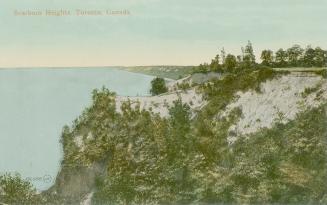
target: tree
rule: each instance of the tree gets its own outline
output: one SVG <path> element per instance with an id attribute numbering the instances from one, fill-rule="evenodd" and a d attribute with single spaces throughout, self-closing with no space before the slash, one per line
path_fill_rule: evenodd
<path id="1" fill-rule="evenodd" d="M 225 63 L 225 68 L 228 70 L 233 71 L 235 68 L 237 64 L 237 61 L 235 56 L 231 54 L 229 54 L 226 56 Z"/>
<path id="2" fill-rule="evenodd" d="M 219 61 L 220 57 L 218 54 L 217 54 L 214 59 L 213 61 L 217 64 L 219 64 L 220 60 Z"/>
<path id="3" fill-rule="evenodd" d="M 243 60 L 247 68 L 248 67 L 253 67 L 251 66 L 255 65 L 255 57 L 253 49 L 252 44 L 249 40 L 248 43 L 245 48 L 244 52 L 244 56 Z"/>
<path id="4" fill-rule="evenodd" d="M 319 47 L 316 47 L 315 50 L 315 55 L 313 64 L 316 66 L 321 67 L 326 66 L 327 60 L 327 51 L 323 50 Z"/>
<path id="5" fill-rule="evenodd" d="M 220 56 L 217 54 L 213 60 L 212 58 L 212 61 L 210 65 L 211 72 L 212 71 L 218 71 L 220 68 L 220 63 L 219 65 L 220 61 Z"/>
<path id="6" fill-rule="evenodd" d="M 314 63 L 315 55 L 315 51 L 312 47 L 311 49 L 311 46 L 308 46 L 305 51 L 303 59 L 304 66 L 305 66 L 309 67 L 314 66 L 315 62 Z"/>
<path id="7" fill-rule="evenodd" d="M 40 195 L 37 195 L 37 193 L 30 182 L 22 180 L 20 175 L 16 174 L 17 175 L 12 175 L 7 174 L 0 176 L 0 204 L 4 203 L 7 204 L 27 204 L 25 205 L 34 204 L 40 204 L 41 200 L 41 199 Z"/>
<path id="8" fill-rule="evenodd" d="M 293 45 L 291 48 L 287 49 L 287 55 L 289 63 L 292 66 L 298 66 L 300 65 L 301 57 L 304 51 L 301 47 L 300 45 Z"/>
<path id="9" fill-rule="evenodd" d="M 179 136 L 185 136 L 190 130 L 190 121 L 191 113 L 190 108 L 186 103 L 182 103 L 182 102 L 181 98 L 180 98 L 172 103 L 175 104 L 171 107 L 169 109 L 170 121 L 169 119 L 172 128 L 177 132 Z"/>
<path id="10" fill-rule="evenodd" d="M 203 63 L 205 64 L 200 64 L 200 65 L 194 68 L 194 72 L 199 73 L 208 73 L 209 71 L 210 65 L 209 67 L 208 63 Z"/>
<path id="11" fill-rule="evenodd" d="M 277 65 L 281 67 L 285 67 L 287 64 L 287 55 L 286 51 L 285 51 L 281 48 L 276 52 L 275 56 L 276 54 L 275 58 Z"/>
<path id="12" fill-rule="evenodd" d="M 272 65 L 273 59 L 273 51 L 269 50 L 263 50 L 261 54 L 261 56 L 262 64 L 268 66 Z"/>
<path id="13" fill-rule="evenodd" d="M 162 78 L 157 77 L 151 81 L 151 88 L 150 92 L 152 95 L 156 95 L 167 92 L 168 90 L 168 89 L 165 84 L 165 80 Z"/>
<path id="14" fill-rule="evenodd" d="M 190 133 L 191 129 L 191 112 L 190 108 L 188 104 L 182 102 L 181 97 L 179 99 L 173 102 L 173 106 L 169 108 L 169 114 L 170 116 L 168 120 L 169 124 L 169 135 L 167 136 L 168 148 L 167 160 L 170 165 L 165 168 L 165 172 L 172 171 L 174 176 L 166 175 L 167 176 L 171 184 L 168 189 L 172 190 L 173 194 L 180 198 L 178 201 L 183 204 L 189 204 L 193 197 L 188 194 L 194 192 L 194 181 L 190 175 L 192 172 L 192 164 L 189 163 L 193 158 L 192 152 L 194 151 L 194 139 L 192 133 Z"/>
<path id="15" fill-rule="evenodd" d="M 222 63 L 223 65 L 225 63 L 226 55 L 226 51 L 225 53 L 224 46 L 221 51 Z"/>

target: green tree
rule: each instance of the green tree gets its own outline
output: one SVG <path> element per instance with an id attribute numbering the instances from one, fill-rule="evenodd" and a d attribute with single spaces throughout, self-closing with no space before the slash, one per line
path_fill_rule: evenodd
<path id="1" fill-rule="evenodd" d="M 207 64 L 209 63 L 202 63 L 204 64 L 200 64 L 196 69 L 196 72 L 204 73 L 208 73 L 209 71 L 209 67 L 211 67 Z"/>
<path id="2" fill-rule="evenodd" d="M 167 149 L 168 147 L 168 156 L 167 161 L 169 165 L 167 166 L 165 170 L 170 171 L 173 175 L 168 174 L 166 175 L 170 182 L 169 188 L 172 192 L 171 195 L 176 197 L 177 204 L 189 204 L 192 200 L 192 195 L 194 195 L 194 181 L 190 175 L 192 171 L 192 164 L 190 163 L 194 157 L 194 141 L 193 136 L 191 132 L 191 114 L 190 107 L 179 98 L 179 99 L 173 102 L 173 106 L 169 108 L 169 131 Z"/>
<path id="3" fill-rule="evenodd" d="M 311 46 L 308 46 L 305 51 L 303 59 L 304 66 L 309 67 L 314 66 L 315 62 L 314 63 L 315 55 L 315 51 L 312 47 L 311 49 Z"/>
<path id="4" fill-rule="evenodd" d="M 169 108 L 169 112 L 170 116 L 169 121 L 171 126 L 175 133 L 175 135 L 179 136 L 182 138 L 186 136 L 186 135 L 190 130 L 190 119 L 191 115 L 190 108 L 187 104 L 181 102 L 183 101 L 179 98 L 178 100 L 173 102 L 174 103 L 172 107 Z"/>
<path id="5" fill-rule="evenodd" d="M 167 92 L 168 90 L 167 86 L 166 88 L 165 80 L 162 78 L 157 77 L 151 81 L 151 88 L 150 92 L 152 95 L 156 95 Z"/>
<path id="6" fill-rule="evenodd" d="M 97 190 L 92 200 L 92 204 L 153 204 L 153 201 L 160 200 L 160 193 L 167 194 L 167 191 L 163 193 L 162 189 L 166 188 L 166 184 L 162 183 L 165 179 L 165 173 L 170 171 L 165 166 L 167 149 L 166 144 L 166 138 L 165 134 L 168 129 L 167 124 L 164 120 L 157 115 L 153 115 L 149 112 L 140 109 L 139 105 L 132 106 L 132 102 L 128 101 L 123 103 L 121 107 L 122 113 L 116 116 L 112 121 L 108 114 L 106 119 L 101 121 L 89 122 L 88 126 L 92 126 L 93 131 L 95 136 L 103 136 L 94 144 L 88 144 L 88 149 L 100 150 L 102 156 L 108 155 L 108 152 L 101 148 L 104 146 L 110 150 L 109 155 L 111 159 L 107 163 L 107 174 L 98 180 L 97 186 Z M 102 110 L 94 110 L 95 113 L 90 113 L 89 116 L 96 115 L 107 111 Z"/>
<path id="7" fill-rule="evenodd" d="M 232 71 L 236 68 L 237 62 L 237 61 L 235 56 L 231 54 L 229 54 L 226 56 L 225 63 L 225 67 L 228 71 Z"/>
<path id="8" fill-rule="evenodd" d="M 7 204 L 15 204 L 19 205 L 20 204 L 29 205 L 40 204 L 41 200 L 40 196 L 36 194 L 36 191 L 33 187 L 30 182 L 22 180 L 20 176 L 21 175 L 12 175 L 6 174 L 2 176 L 0 176 L 0 204 L 4 203 Z"/>
<path id="9" fill-rule="evenodd" d="M 285 67 L 287 64 L 287 53 L 288 52 L 284 51 L 282 48 L 278 50 L 275 55 L 275 60 L 277 65 L 281 67 Z"/>
<path id="10" fill-rule="evenodd" d="M 272 65 L 273 59 L 273 51 L 269 50 L 263 50 L 261 54 L 261 56 L 262 64 L 268 66 Z"/>
<path id="11" fill-rule="evenodd" d="M 301 58 L 303 54 L 304 50 L 302 49 L 300 45 L 293 45 L 291 48 L 287 49 L 287 55 L 290 66 L 299 66 L 301 63 Z"/>
<path id="12" fill-rule="evenodd" d="M 220 61 L 220 56 L 217 54 L 214 59 L 212 59 L 210 66 L 210 70 L 213 71 L 219 71 L 220 67 L 220 63 L 219 65 Z"/>
<path id="13" fill-rule="evenodd" d="M 326 66 L 327 60 L 327 51 L 323 50 L 319 47 L 316 47 L 315 50 L 314 65 L 320 67 Z"/>
<path id="14" fill-rule="evenodd" d="M 248 43 L 245 48 L 244 51 L 244 55 L 243 62 L 244 62 L 246 67 L 248 68 L 253 66 L 254 64 L 255 66 L 255 57 L 252 44 L 249 40 Z"/>

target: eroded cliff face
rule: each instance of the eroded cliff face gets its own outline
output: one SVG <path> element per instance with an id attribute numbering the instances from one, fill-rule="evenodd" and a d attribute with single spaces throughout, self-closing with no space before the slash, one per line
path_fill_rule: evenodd
<path id="1" fill-rule="evenodd" d="M 98 178 L 106 174 L 106 167 L 107 161 L 101 161 L 99 162 L 95 162 L 89 166 L 85 166 L 76 164 L 72 165 L 67 164 L 62 166 L 60 171 L 57 176 L 55 184 L 48 190 L 43 193 L 48 199 L 50 204 L 68 204 L 73 205 L 84 204 L 86 205 L 91 204 L 91 198 L 96 185 L 95 184 Z"/>
<path id="2" fill-rule="evenodd" d="M 217 119 L 227 115 L 235 108 L 240 108 L 242 112 L 240 119 L 233 125 L 229 129 L 229 142 L 231 143 L 238 139 L 241 136 L 256 132 L 263 128 L 270 128 L 277 122 L 285 123 L 296 118 L 298 113 L 302 112 L 309 108 L 317 107 L 327 100 L 327 80 L 318 75 L 306 73 L 299 73 L 295 72 L 290 74 L 281 76 L 275 79 L 262 83 L 259 90 L 250 90 L 246 92 L 238 92 L 234 101 L 228 105 L 226 110 L 222 112 L 218 115 Z"/>
<path id="3" fill-rule="evenodd" d="M 151 111 L 156 114 L 158 114 L 162 117 L 169 117 L 169 109 L 173 104 L 173 102 L 179 99 L 179 98 L 190 107 L 193 113 L 202 108 L 206 103 L 203 99 L 203 95 L 198 91 L 194 88 L 184 91 L 175 91 L 168 93 L 156 96 L 135 97 L 131 97 L 117 96 L 116 99 L 116 107 L 118 112 L 121 112 L 121 104 L 129 100 L 130 100 L 133 105 L 134 106 L 139 103 L 140 108 L 146 110 Z"/>
<path id="4" fill-rule="evenodd" d="M 175 100 L 180 99 L 189 106 L 193 116 L 208 104 L 202 91 L 194 88 L 184 91 L 176 92 L 150 97 L 141 97 L 101 96 L 99 106 L 98 110 L 89 113 L 86 121 L 79 122 L 80 126 L 74 127 L 79 131 L 72 131 L 70 137 L 71 146 L 75 149 L 71 156 L 78 155 L 77 159 L 85 159 L 85 154 L 91 150 L 96 154 L 99 148 L 103 149 L 103 144 L 115 150 L 125 150 L 118 160 L 126 160 L 135 165 L 141 162 L 156 164 L 153 160 L 146 161 L 151 152 L 146 152 L 147 144 L 151 142 L 144 143 L 143 141 L 167 132 L 162 127 L 166 125 L 165 119 L 169 119 L 169 109 Z M 277 123 L 285 124 L 297 118 L 298 114 L 321 105 L 327 100 L 327 79 L 315 74 L 294 72 L 292 73 L 279 75 L 260 84 L 259 89 L 249 89 L 244 92 L 236 92 L 232 101 L 223 109 L 216 113 L 214 121 L 223 122 L 235 109 L 239 109 L 241 113 L 232 124 L 224 123 L 229 125 L 228 131 L 222 136 L 230 143 L 223 148 L 229 149 L 233 145 L 244 146 L 237 140 L 258 132 L 263 128 L 271 129 Z M 77 161 L 72 165 L 64 165 L 57 178 L 56 183 L 48 192 L 62 199 L 64 203 L 73 204 L 91 204 L 92 198 L 97 192 L 96 188 L 97 178 L 107 175 L 108 165 L 112 162 L 111 153 L 102 150 L 100 156 L 101 160 L 95 160 L 85 166 L 85 162 Z M 213 179 L 224 176 L 229 183 L 234 179 L 229 179 L 229 174 L 220 171 L 213 168 L 207 173 L 213 173 Z M 141 110 L 149 111 L 160 116 L 159 118 L 153 118 L 133 111 L 138 105 Z M 121 107 L 128 100 L 132 109 L 131 113 L 125 114 Z M 160 121 L 162 132 L 154 133 L 158 131 L 154 127 L 150 134 L 142 130 L 157 126 Z M 149 118 L 148 124 L 157 119 L 150 127 L 144 128 L 147 124 L 140 124 L 145 118 Z M 205 160 L 205 154 L 199 152 L 194 155 L 200 158 L 195 163 Z M 102 112 L 107 102 L 112 109 L 109 113 Z M 128 119 L 123 127 L 117 117 L 127 115 L 121 119 Z M 163 137 L 152 141 L 164 145 Z M 292 180 L 293 175 L 289 176 L 289 171 L 285 172 L 293 184 L 297 179 Z M 205 173 L 194 173 L 200 174 L 204 181 L 208 179 Z M 209 138 L 207 147 L 213 143 L 213 139 Z M 239 174 L 237 166 L 233 171 Z M 145 152 L 140 155 L 132 155 L 140 152 Z M 285 171 L 284 164 L 280 169 Z M 202 134 L 195 137 L 202 138 Z M 126 138 L 124 142 L 119 138 Z M 217 127 L 221 130 L 224 126 Z M 293 170 L 300 168 L 296 166 Z M 103 133 L 98 131 L 103 129 Z M 137 139 L 142 139 L 139 143 Z M 114 144 L 113 140 L 118 140 Z M 165 147 L 159 146 L 160 149 Z"/>

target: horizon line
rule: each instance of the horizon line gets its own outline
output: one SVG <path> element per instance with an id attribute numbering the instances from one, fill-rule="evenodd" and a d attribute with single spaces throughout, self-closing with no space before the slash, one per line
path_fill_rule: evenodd
<path id="1" fill-rule="evenodd" d="M 164 64 L 162 65 L 137 65 L 129 66 L 115 65 L 97 66 L 17 66 L 1 67 L 0 65 L 0 69 L 11 69 L 28 68 L 44 68 L 49 69 L 53 68 L 54 69 L 71 68 L 124 68 L 141 67 L 158 67 L 163 66 L 167 67 L 171 66 L 178 67 L 193 67 L 197 65 L 176 65 Z"/>

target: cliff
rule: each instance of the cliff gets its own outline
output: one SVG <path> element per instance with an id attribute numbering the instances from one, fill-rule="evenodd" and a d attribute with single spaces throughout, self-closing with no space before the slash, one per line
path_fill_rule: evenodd
<path id="1" fill-rule="evenodd" d="M 323 76 L 312 72 L 277 72 L 259 69 L 245 73 L 227 75 L 220 78 L 209 79 L 196 86 L 189 89 L 151 97 L 125 97 L 117 96 L 105 89 L 93 92 L 93 105 L 79 117 L 71 128 L 66 127 L 63 132 L 62 141 L 64 152 L 63 167 L 57 178 L 56 183 L 45 195 L 61 200 L 61 203 L 80 204 L 102 204 L 109 201 L 116 204 L 199 203 L 230 202 L 246 203 L 253 202 L 289 203 L 293 201 L 323 203 L 327 201 L 326 189 L 318 189 L 327 177 L 325 164 L 327 115 L 326 116 L 327 80 Z"/>

